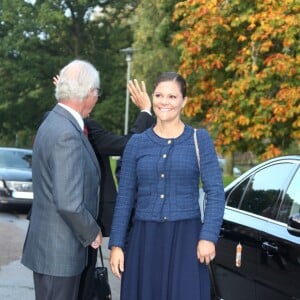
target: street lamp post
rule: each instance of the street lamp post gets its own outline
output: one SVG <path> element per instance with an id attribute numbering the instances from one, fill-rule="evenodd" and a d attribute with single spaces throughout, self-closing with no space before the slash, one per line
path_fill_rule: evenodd
<path id="1" fill-rule="evenodd" d="M 129 91 L 127 86 L 129 82 L 130 78 L 130 66 L 132 59 L 133 51 L 134 53 L 135 49 L 128 47 L 130 48 L 121 49 L 120 51 L 126 54 L 127 70 L 127 76 L 126 93 L 125 112 L 124 130 L 124 134 L 128 134 L 128 128 L 129 110 Z"/>

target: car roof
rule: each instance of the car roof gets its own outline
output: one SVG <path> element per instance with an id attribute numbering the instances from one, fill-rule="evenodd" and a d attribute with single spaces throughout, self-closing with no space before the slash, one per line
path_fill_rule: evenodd
<path id="1" fill-rule="evenodd" d="M 32 149 L 27 148 L 23 148 L 9 147 L 0 147 L 0 150 L 4 150 L 17 151 L 23 151 L 32 152 Z"/>

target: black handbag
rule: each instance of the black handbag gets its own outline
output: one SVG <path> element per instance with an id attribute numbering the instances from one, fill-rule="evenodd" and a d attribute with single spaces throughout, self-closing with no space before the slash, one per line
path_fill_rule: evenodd
<path id="1" fill-rule="evenodd" d="M 94 300 L 111 300 L 112 298 L 110 284 L 109 286 L 108 272 L 107 268 L 104 265 L 102 251 L 101 247 L 98 247 L 99 251 L 101 263 L 101 266 L 96 266 L 94 272 L 94 279 L 93 277 L 94 283 L 93 294 L 91 299 Z"/>

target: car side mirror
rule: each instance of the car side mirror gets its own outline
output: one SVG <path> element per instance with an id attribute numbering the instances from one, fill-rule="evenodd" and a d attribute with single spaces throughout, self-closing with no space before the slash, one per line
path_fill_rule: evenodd
<path id="1" fill-rule="evenodd" d="M 288 221 L 288 225 L 287 229 L 289 233 L 295 236 L 296 236 L 300 237 L 300 213 L 298 213 L 296 214 L 291 216 Z"/>

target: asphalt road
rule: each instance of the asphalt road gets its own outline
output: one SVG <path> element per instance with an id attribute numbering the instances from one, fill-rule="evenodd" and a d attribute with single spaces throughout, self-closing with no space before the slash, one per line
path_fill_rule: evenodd
<path id="1" fill-rule="evenodd" d="M 32 272 L 21 264 L 20 261 L 25 235 L 27 230 L 28 222 L 24 213 L 9 211 L 0 211 L 0 300 L 34 300 L 34 290 L 33 285 Z M 111 274 L 109 269 L 109 279 L 112 291 L 112 300 L 119 300 L 120 281 Z M 108 238 L 105 238 L 102 247 L 104 259 L 104 263 L 107 267 L 108 265 L 109 250 L 107 248 Z"/>

